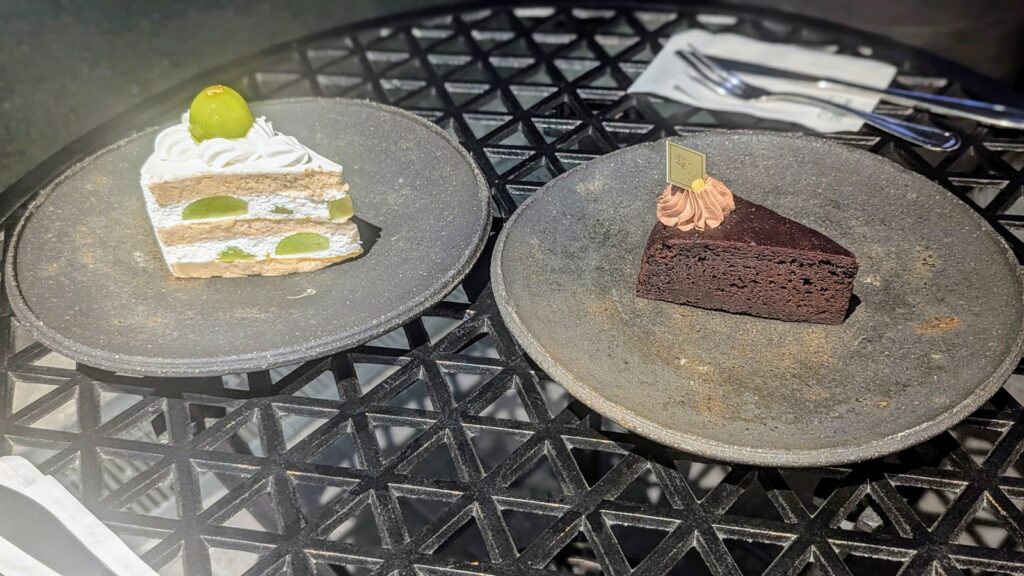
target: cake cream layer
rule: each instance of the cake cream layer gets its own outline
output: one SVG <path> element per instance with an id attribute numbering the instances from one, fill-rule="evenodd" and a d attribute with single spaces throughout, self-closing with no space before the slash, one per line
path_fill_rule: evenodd
<path id="1" fill-rule="evenodd" d="M 141 169 L 140 181 L 146 204 L 164 258 L 175 277 L 274 275 L 315 270 L 362 253 L 357 226 L 348 218 L 332 221 L 329 202 L 346 198 L 349 186 L 342 179 L 342 167 L 313 151 L 294 138 L 276 131 L 266 118 L 256 117 L 244 137 L 193 139 L 187 112 L 179 123 L 157 134 L 154 150 Z M 342 203 L 336 210 L 349 211 L 351 206 Z M 276 254 L 279 243 L 288 254 Z M 212 199 L 190 206 L 194 201 Z"/>
<path id="2" fill-rule="evenodd" d="M 253 256 L 253 260 L 285 260 L 297 258 L 330 258 L 350 253 L 361 246 L 356 225 L 351 222 L 341 223 L 336 230 L 323 234 L 328 240 L 328 247 L 322 250 L 286 255 L 275 255 L 275 249 L 280 241 L 293 234 L 303 232 L 315 232 L 307 229 L 300 221 L 289 233 L 257 237 L 239 237 L 216 240 L 206 240 L 187 244 L 173 245 L 161 244 L 163 255 L 168 264 L 188 262 L 207 262 L 218 261 L 218 257 L 228 249 L 238 250 Z"/>
<path id="3" fill-rule="evenodd" d="M 197 220 L 183 220 L 181 215 L 190 202 L 183 202 L 162 206 L 156 203 L 150 194 L 146 193 L 147 208 L 153 225 L 156 229 L 180 225 L 191 225 L 224 220 L 229 221 L 237 219 L 259 219 L 278 220 L 301 219 L 327 220 L 329 218 L 328 201 L 344 198 L 348 195 L 345 190 L 335 189 L 326 192 L 323 199 L 314 199 L 281 193 L 251 196 L 232 194 L 223 194 L 245 201 L 249 207 L 245 216 L 235 216 Z"/>
<path id="4" fill-rule="evenodd" d="M 165 206 L 192 201 L 206 197 L 227 195 L 236 196 L 267 195 L 279 195 L 306 198 L 323 202 L 339 191 L 347 192 L 349 186 L 342 181 L 341 173 L 308 169 L 300 172 L 269 172 L 219 173 L 195 174 L 178 179 L 161 182 L 143 182 L 143 186 L 158 206 Z"/>
<path id="5" fill-rule="evenodd" d="M 141 169 L 141 183 L 159 205 L 167 205 L 209 196 L 271 194 L 287 191 L 313 199 L 324 199 L 323 192 L 347 188 L 342 181 L 342 167 L 305 146 L 293 137 L 278 132 L 265 117 L 257 117 L 243 138 L 212 138 L 197 142 L 190 133 L 189 115 L 186 111 L 179 123 L 160 132 L 156 138 L 153 152 Z"/>
<path id="6" fill-rule="evenodd" d="M 161 243 L 166 246 L 175 246 L 207 241 L 229 240 L 236 238 L 274 236 L 284 236 L 299 232 L 310 232 L 322 234 L 347 234 L 351 225 L 350 220 L 333 221 L 297 219 L 289 217 L 288 219 L 222 219 L 206 221 L 191 221 L 182 224 L 155 229 Z"/>
<path id="7" fill-rule="evenodd" d="M 328 258 L 295 258 L 252 261 L 185 263 L 175 263 L 169 265 L 172 272 L 177 278 L 241 277 L 256 275 L 271 276 L 314 271 L 344 260 L 356 257 L 362 253 L 361 247 L 357 247 L 351 252 Z"/>

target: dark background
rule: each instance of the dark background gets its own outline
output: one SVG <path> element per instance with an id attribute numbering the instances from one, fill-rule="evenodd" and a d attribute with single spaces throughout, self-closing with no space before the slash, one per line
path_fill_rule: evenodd
<path id="1" fill-rule="evenodd" d="M 196 73 L 270 45 L 360 19 L 396 11 L 453 3 L 449 0 L 75 0 L 0 0 L 0 189 L 81 134 L 133 104 Z M 754 0 L 746 2 L 817 16 L 880 33 L 936 51 L 1020 87 L 1019 72 L 1024 53 L 1024 0 Z M 576 2 L 581 6 L 596 2 Z"/>

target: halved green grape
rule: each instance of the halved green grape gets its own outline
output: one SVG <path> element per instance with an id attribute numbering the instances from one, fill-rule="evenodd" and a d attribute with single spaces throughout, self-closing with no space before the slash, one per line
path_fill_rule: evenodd
<path id="1" fill-rule="evenodd" d="M 270 211 L 275 214 L 288 215 L 294 214 L 294 211 L 286 207 L 282 206 L 276 206 Z"/>
<path id="2" fill-rule="evenodd" d="M 212 85 L 201 90 L 191 103 L 189 114 L 189 132 L 198 143 L 211 138 L 241 138 L 245 136 L 254 122 L 252 113 L 244 98 L 236 91 L 228 87 L 220 85 Z"/>
<path id="3" fill-rule="evenodd" d="M 185 207 L 182 212 L 182 220 L 188 220 L 218 218 L 245 215 L 248 210 L 248 204 L 244 200 L 227 196 L 213 196 L 194 201 Z"/>
<path id="4" fill-rule="evenodd" d="M 343 198 L 329 201 L 328 204 L 329 216 L 330 220 L 342 220 L 350 218 L 354 215 L 354 209 L 350 195 Z"/>
<path id="5" fill-rule="evenodd" d="M 328 238 L 322 234 L 305 232 L 293 234 L 282 239 L 277 245 L 275 251 L 276 255 L 289 255 L 326 250 L 330 243 Z"/>
<path id="6" fill-rule="evenodd" d="M 228 263 L 238 261 L 242 261 L 256 259 L 255 255 L 249 253 L 235 246 L 229 246 L 220 252 L 217 257 L 217 260 Z"/>

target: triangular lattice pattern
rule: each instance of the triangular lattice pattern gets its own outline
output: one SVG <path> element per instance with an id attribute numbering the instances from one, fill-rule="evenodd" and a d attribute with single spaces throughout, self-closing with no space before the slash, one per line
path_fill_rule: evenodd
<path id="1" fill-rule="evenodd" d="M 532 366 L 502 325 L 486 285 L 490 259 L 487 251 L 461 287 L 419 319 L 364 346 L 307 364 L 244 375 L 176 381 L 120 377 L 76 365 L 36 344 L 8 313 L 1 316 L 7 377 L 0 396 L 0 453 L 24 455 L 66 485 L 163 575 L 539 573 L 548 570 L 585 574 L 897 574 L 991 574 L 1024 572 L 1024 446 L 1023 409 L 1014 397 L 1021 375 L 965 423 L 927 443 L 891 457 L 855 466 L 812 470 L 758 469 L 706 461 L 637 438 L 578 403 Z M 520 202 L 556 175 L 612 150 L 671 134 L 727 127 L 793 130 L 790 125 L 698 109 L 623 92 L 671 33 L 696 26 L 899 62 L 902 85 L 959 96 L 965 89 L 930 62 L 879 41 L 868 47 L 853 33 L 770 14 L 682 7 L 669 10 L 493 9 L 413 17 L 381 27 L 353 26 L 285 45 L 231 66 L 232 74 L 198 79 L 123 121 L 133 127 L 170 113 L 199 85 L 211 80 L 233 84 L 253 99 L 304 96 L 364 97 L 407 108 L 436 122 L 472 152 L 492 186 L 498 228 Z M 931 118 L 965 133 L 965 147 L 949 155 L 925 151 L 870 130 L 830 137 L 890 158 L 937 181 L 988 217 L 1022 253 L 1018 236 L 1024 227 L 1024 145 L 1018 135 L 963 122 Z M 910 110 L 882 105 L 883 113 L 912 117 Z"/>

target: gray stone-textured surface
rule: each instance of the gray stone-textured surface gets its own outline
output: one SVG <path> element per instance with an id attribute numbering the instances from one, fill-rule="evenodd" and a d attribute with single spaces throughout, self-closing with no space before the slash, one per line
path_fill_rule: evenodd
<path id="1" fill-rule="evenodd" d="M 138 170 L 152 149 L 155 130 L 127 141 L 89 161 L 43 193 L 17 231 L 6 260 L 7 291 L 18 318 L 48 347 L 89 365 L 110 370 L 151 375 L 201 376 L 251 371 L 313 359 L 362 343 L 400 326 L 449 293 L 466 274 L 479 255 L 491 223 L 489 189 L 468 153 L 432 123 L 406 112 L 377 104 L 347 100 L 310 99 L 255 104 L 254 113 L 267 115 L 278 128 L 344 165 L 358 218 L 370 226 L 360 226 L 365 251 L 362 257 L 311 273 L 237 279 L 174 279 L 166 269 L 152 232 L 138 184 Z"/>
<path id="2" fill-rule="evenodd" d="M 679 140 L 708 154 L 710 171 L 741 196 L 826 233 L 857 256 L 860 266 L 853 293 L 861 302 L 841 326 L 780 322 L 636 298 L 636 277 L 654 215 L 655 198 L 664 185 L 664 141 L 641 145 L 596 159 L 550 182 L 516 212 L 502 233 L 492 259 L 492 286 L 505 324 L 539 365 L 578 399 L 627 428 L 667 445 L 718 459 L 768 465 L 818 465 L 862 460 L 916 444 L 963 419 L 997 391 L 1019 361 L 1024 333 L 1021 283 L 1014 254 L 993 229 L 958 199 L 921 176 L 870 153 L 817 138 L 761 133 L 704 133 Z"/>

